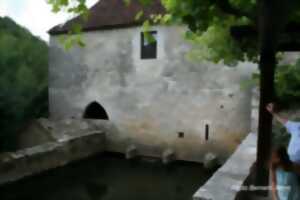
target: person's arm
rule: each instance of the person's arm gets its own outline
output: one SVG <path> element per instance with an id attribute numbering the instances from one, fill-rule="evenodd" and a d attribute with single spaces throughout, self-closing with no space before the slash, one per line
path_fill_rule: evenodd
<path id="1" fill-rule="evenodd" d="M 277 113 L 274 111 L 274 103 L 269 103 L 266 108 L 269 113 L 272 114 L 275 119 L 283 125 L 285 125 L 288 121 L 288 119 L 281 116 Z"/>
<path id="2" fill-rule="evenodd" d="M 271 164 L 270 170 L 271 172 L 271 180 L 272 196 L 272 200 L 278 200 L 279 198 L 278 199 L 277 186 L 276 172 L 276 168 Z"/>

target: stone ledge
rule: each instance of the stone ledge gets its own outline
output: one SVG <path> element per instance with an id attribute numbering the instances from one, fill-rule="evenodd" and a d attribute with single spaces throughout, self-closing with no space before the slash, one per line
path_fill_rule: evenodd
<path id="1" fill-rule="evenodd" d="M 251 168 L 253 164 L 256 160 L 256 149 L 257 135 L 254 133 L 250 133 L 241 144 L 233 154 L 219 170 L 208 180 L 204 186 L 203 186 L 194 194 L 193 199 L 196 200 L 234 200 L 238 194 L 245 181 L 248 177 L 250 173 Z"/>
<path id="2" fill-rule="evenodd" d="M 79 136 L 69 136 L 57 142 L 51 142 L 29 148 L 24 149 L 16 152 L 6 153 L 4 155 L 0 155 L 0 185 L 16 181 L 25 177 L 37 174 L 47 170 L 63 166 L 73 161 L 79 160 L 87 157 L 97 153 L 103 152 L 105 148 L 105 136 L 104 132 L 94 131 L 90 132 L 83 133 Z"/>

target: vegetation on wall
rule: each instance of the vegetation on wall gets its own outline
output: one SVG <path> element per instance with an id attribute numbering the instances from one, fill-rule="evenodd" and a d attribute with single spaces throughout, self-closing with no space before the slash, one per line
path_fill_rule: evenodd
<path id="1" fill-rule="evenodd" d="M 18 25 L 8 17 L 0 18 L 0 92 L 0 151 L 9 150 L 13 150 L 15 147 L 15 139 L 19 130 L 32 119 L 43 116 L 47 116 L 48 108 L 48 72 L 48 48 L 46 43 L 40 39 L 32 35 L 29 31 Z"/>

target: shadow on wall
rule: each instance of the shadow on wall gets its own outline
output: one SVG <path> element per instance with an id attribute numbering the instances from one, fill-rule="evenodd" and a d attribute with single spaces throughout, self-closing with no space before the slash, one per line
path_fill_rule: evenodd
<path id="1" fill-rule="evenodd" d="M 87 106 L 83 115 L 83 118 L 86 119 L 96 119 L 109 120 L 108 114 L 107 113 L 103 107 L 98 102 L 94 101 Z"/>

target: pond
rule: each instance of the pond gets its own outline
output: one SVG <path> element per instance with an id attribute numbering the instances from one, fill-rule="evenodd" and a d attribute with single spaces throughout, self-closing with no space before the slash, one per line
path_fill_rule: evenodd
<path id="1" fill-rule="evenodd" d="M 49 171 L 40 175 L 28 178 L 13 184 L 0 187 L 0 199 L 3 200 L 122 200 L 190 200 L 195 191 L 209 179 L 213 172 L 205 170 L 201 164 L 190 162 L 175 162 L 166 166 L 159 161 L 152 158 L 129 161 L 125 159 L 121 155 L 117 154 L 106 153 L 101 155 L 86 159 L 69 165 L 64 167 Z"/>

